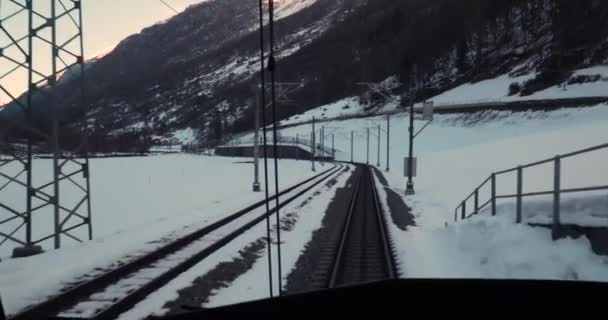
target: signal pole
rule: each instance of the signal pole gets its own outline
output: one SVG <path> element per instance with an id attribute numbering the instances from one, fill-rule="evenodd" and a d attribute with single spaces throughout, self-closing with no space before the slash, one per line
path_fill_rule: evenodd
<path id="1" fill-rule="evenodd" d="M 377 163 L 376 165 L 379 169 L 380 165 L 380 158 L 381 140 L 381 127 L 382 126 L 378 125 L 378 136 L 377 153 Z"/>
<path id="2" fill-rule="evenodd" d="M 409 156 L 408 167 L 409 165 L 408 172 L 408 179 L 406 191 L 406 195 L 414 195 L 415 193 L 414 189 L 413 176 L 414 163 L 413 154 L 414 130 L 414 100 L 412 99 L 410 106 L 410 115 L 409 138 Z"/>
<path id="3" fill-rule="evenodd" d="M 259 90 L 255 90 L 257 93 L 256 98 L 255 121 L 254 146 L 254 173 L 253 192 L 260 192 L 261 190 L 259 179 L 259 143 L 260 119 L 261 99 Z"/>
<path id="4" fill-rule="evenodd" d="M 296 161 L 299 161 L 299 134 L 296 134 Z"/>
<path id="5" fill-rule="evenodd" d="M 367 131 L 367 158 L 366 162 L 369 166 L 370 150 L 370 129 L 368 126 Z"/>
<path id="6" fill-rule="evenodd" d="M 325 130 L 324 132 L 325 126 L 322 126 L 321 129 L 321 145 L 322 159 L 324 158 L 325 148 Z M 324 165 L 324 161 L 320 163 L 323 165 Z"/>
<path id="7" fill-rule="evenodd" d="M 351 130 L 351 162 L 354 162 L 354 152 L 353 154 L 354 150 L 354 131 Z"/>
<path id="8" fill-rule="evenodd" d="M 312 172 L 316 171 L 315 166 L 315 159 L 316 143 L 315 124 L 315 117 L 313 117 L 312 122 L 312 130 L 311 149 Z"/>
<path id="9" fill-rule="evenodd" d="M 336 134 L 332 133 L 332 157 L 334 161 L 335 159 L 335 135 Z"/>
<path id="10" fill-rule="evenodd" d="M 390 115 L 391 114 L 387 115 L 387 149 L 386 168 L 386 172 L 389 172 L 390 170 Z"/>

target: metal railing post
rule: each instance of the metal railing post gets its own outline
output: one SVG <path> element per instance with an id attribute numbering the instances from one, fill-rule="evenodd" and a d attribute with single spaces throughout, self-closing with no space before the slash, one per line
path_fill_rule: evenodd
<path id="1" fill-rule="evenodd" d="M 496 214 L 496 175 L 494 172 L 491 177 L 491 204 L 492 216 L 495 216 Z"/>
<path id="2" fill-rule="evenodd" d="M 517 213 L 516 219 L 516 223 L 519 223 L 518 224 L 522 222 L 522 204 L 523 182 L 523 170 L 521 166 L 520 165 L 517 169 L 517 194 L 516 215 Z"/>
<path id="3" fill-rule="evenodd" d="M 556 231 L 557 227 L 560 223 L 560 199 L 561 193 L 560 195 L 561 187 L 561 160 L 560 156 L 556 156 L 554 164 L 554 192 L 553 215 L 553 231 Z"/>
<path id="4" fill-rule="evenodd" d="M 465 220 L 466 218 L 466 201 L 463 201 L 461 207 L 461 220 Z"/>
<path id="5" fill-rule="evenodd" d="M 479 189 L 476 189 L 474 195 L 474 214 L 477 215 L 479 214 Z"/>

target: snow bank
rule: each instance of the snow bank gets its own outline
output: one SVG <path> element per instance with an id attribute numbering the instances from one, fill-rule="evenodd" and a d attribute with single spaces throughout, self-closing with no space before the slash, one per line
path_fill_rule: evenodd
<path id="1" fill-rule="evenodd" d="M 501 279 L 568 280 L 597 281 L 608 281 L 608 258 L 598 256 L 594 254 L 586 237 L 575 239 L 564 239 L 553 242 L 550 229 L 528 227 L 526 224 L 514 224 L 511 215 L 499 214 L 495 217 L 483 215 L 455 224 L 444 227 L 413 226 L 402 232 L 395 224 L 390 223 L 388 232 L 393 240 L 400 276 L 406 278 L 456 278 Z M 387 204 L 387 194 L 380 182 L 375 178 L 382 206 L 387 220 L 391 219 L 390 209 Z"/>
<path id="2" fill-rule="evenodd" d="M 569 238 L 552 242 L 550 230 L 514 224 L 508 215 L 495 217 L 482 216 L 446 228 L 430 229 L 415 227 L 405 232 L 394 232 L 394 238 L 405 278 L 455 278 L 530 279 L 608 281 L 608 259 L 593 254 L 589 241 L 584 237 L 575 240 Z"/>

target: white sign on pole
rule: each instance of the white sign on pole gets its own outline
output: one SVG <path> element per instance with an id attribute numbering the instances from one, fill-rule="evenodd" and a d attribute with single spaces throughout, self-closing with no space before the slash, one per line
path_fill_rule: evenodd
<path id="1" fill-rule="evenodd" d="M 434 102 L 432 101 L 425 101 L 423 104 L 423 120 L 427 121 L 431 121 L 433 120 L 434 112 Z"/>
<path id="2" fill-rule="evenodd" d="M 404 160 L 404 176 L 407 177 L 409 176 L 410 159 L 409 157 L 405 157 Z M 413 159 L 413 167 L 412 165 L 413 170 L 412 177 L 416 177 L 417 175 L 417 159 L 415 156 Z"/>

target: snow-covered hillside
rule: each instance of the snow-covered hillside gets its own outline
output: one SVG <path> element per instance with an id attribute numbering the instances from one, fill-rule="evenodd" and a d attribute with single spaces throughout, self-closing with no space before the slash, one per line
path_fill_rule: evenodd
<path id="1" fill-rule="evenodd" d="M 597 65 L 592 67 L 575 70 L 569 78 L 561 84 L 550 87 L 530 95 L 523 95 L 519 92 L 510 95 L 510 85 L 517 84 L 521 87 L 525 82 L 535 78 L 538 74 L 533 72 L 525 75 L 513 76 L 509 73 L 494 78 L 473 83 L 466 83 L 425 100 L 433 103 L 438 108 L 456 106 L 484 107 L 489 103 L 498 102 L 511 102 L 536 100 L 608 97 L 608 65 Z M 394 95 L 390 95 L 390 99 L 385 99 L 378 108 L 371 108 L 369 104 L 362 104 L 360 97 L 347 97 L 293 116 L 279 122 L 280 125 L 291 125 L 311 121 L 313 117 L 318 120 L 339 119 L 343 117 L 372 115 L 378 112 L 390 112 L 407 106 L 401 106 L 401 97 Z M 423 103 L 416 103 L 417 108 L 421 107 Z"/>
<path id="2" fill-rule="evenodd" d="M 576 70 L 572 74 L 568 80 L 559 85 L 552 86 L 546 89 L 536 92 L 531 95 L 523 96 L 519 93 L 513 95 L 509 95 L 509 87 L 515 83 L 521 86 L 527 81 L 536 77 L 537 73 L 532 73 L 521 76 L 511 76 L 507 74 L 491 79 L 473 83 L 467 83 L 428 99 L 430 101 L 434 101 L 438 106 L 458 104 L 468 104 L 482 102 L 554 99 L 588 97 L 604 97 L 608 96 L 608 66 L 604 65 L 597 65 L 597 66 Z"/>

